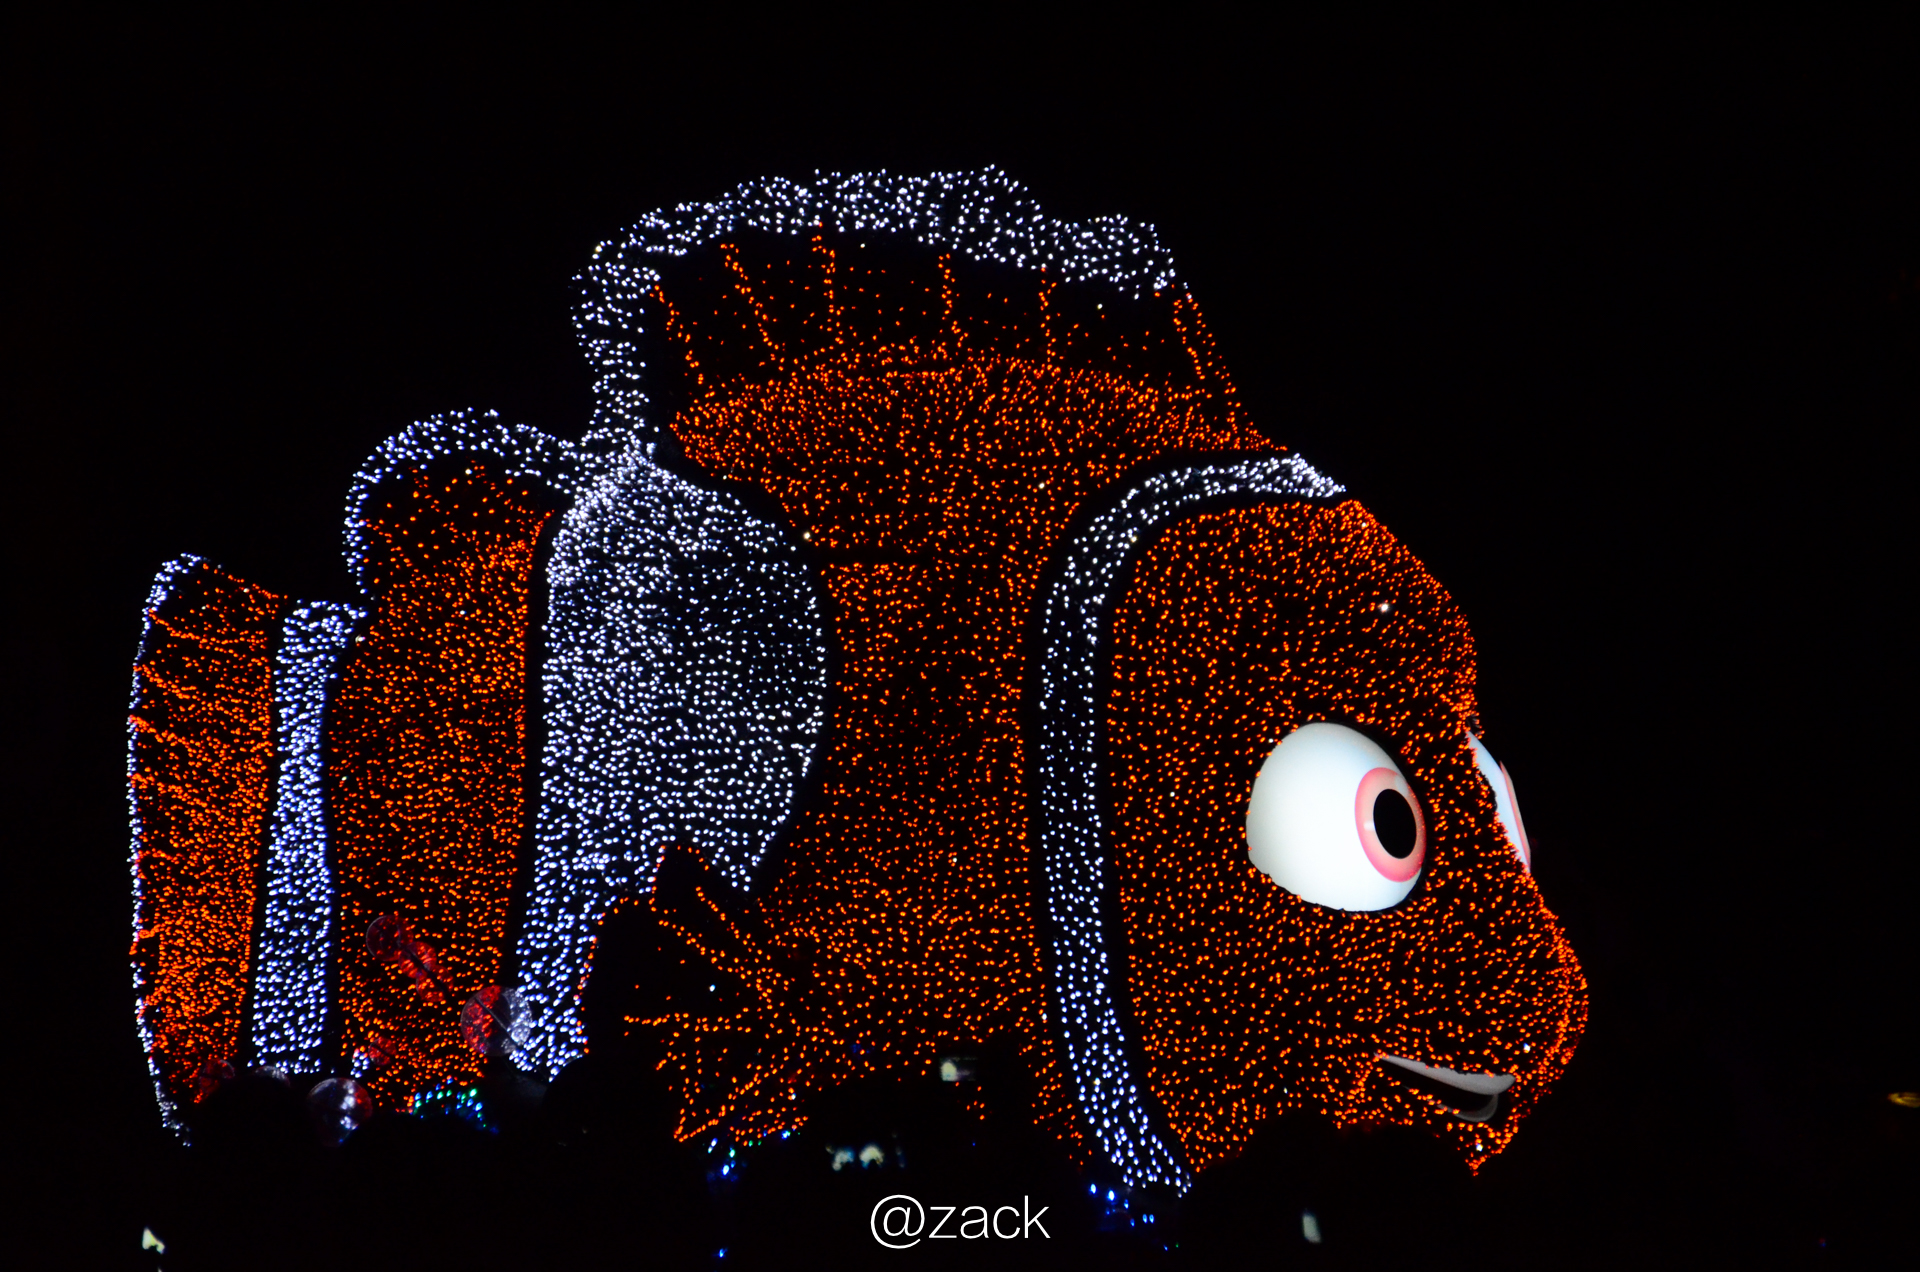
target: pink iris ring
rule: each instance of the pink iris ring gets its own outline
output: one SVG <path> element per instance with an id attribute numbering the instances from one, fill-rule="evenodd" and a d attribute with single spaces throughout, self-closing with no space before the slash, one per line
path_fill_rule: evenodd
<path id="1" fill-rule="evenodd" d="M 1426 849 L 1424 819 L 1420 804 L 1401 774 L 1388 767 L 1375 767 L 1362 777 L 1356 793 L 1355 820 L 1361 843 L 1371 865 L 1384 877 L 1395 882 L 1405 882 L 1414 878 L 1421 870 Z M 1413 813 L 1415 831 L 1413 848 L 1405 857 L 1396 857 L 1382 844 L 1374 823 L 1374 805 L 1379 796 L 1389 789 L 1402 795 Z"/>

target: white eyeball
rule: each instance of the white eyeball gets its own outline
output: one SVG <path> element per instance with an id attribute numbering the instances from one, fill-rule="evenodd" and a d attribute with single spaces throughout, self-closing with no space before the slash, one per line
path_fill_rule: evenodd
<path id="1" fill-rule="evenodd" d="M 1531 873 L 1531 851 L 1510 778 L 1503 765 L 1496 760 L 1476 735 L 1468 734 L 1477 765 L 1494 794 L 1498 820 L 1523 868 Z"/>
<path id="2" fill-rule="evenodd" d="M 1406 897 L 1419 877 L 1426 851 L 1424 813 L 1395 759 L 1357 730 L 1329 722 L 1305 724 L 1284 737 L 1266 759 L 1254 783 L 1247 814 L 1247 841 L 1251 862 L 1281 886 L 1312 903 L 1342 910 L 1369 911 L 1389 908 Z"/>

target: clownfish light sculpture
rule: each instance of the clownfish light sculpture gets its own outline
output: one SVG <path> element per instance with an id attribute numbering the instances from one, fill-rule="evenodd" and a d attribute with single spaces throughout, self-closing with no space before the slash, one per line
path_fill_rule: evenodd
<path id="1" fill-rule="evenodd" d="M 1472 641 L 1464 618 L 1423 566 L 1341 488 L 1255 430 L 1152 229 L 1123 220 L 1051 221 L 1001 172 L 908 178 L 870 174 L 747 184 L 722 201 L 655 214 L 594 252 L 576 321 L 596 378 L 593 426 L 572 444 L 477 412 L 434 417 L 388 440 L 353 480 L 345 526 L 358 603 L 294 602 L 187 557 L 160 572 L 135 670 L 129 752 L 138 1020 L 164 1114 L 173 1121 L 205 1066 L 264 1062 L 305 1074 L 352 1072 L 381 1104 L 472 1078 L 489 1049 L 551 1076 L 587 1049 L 580 1005 L 601 920 L 619 903 L 638 904 L 738 993 L 640 1019 L 681 1092 L 680 1133 L 774 1134 L 804 1119 L 807 1094 L 870 1072 L 933 1073 L 943 1055 L 1007 1036 L 1038 1075 L 1036 1121 L 1127 1183 L 1175 1185 L 1242 1148 L 1263 1121 L 1298 1111 L 1430 1128 L 1478 1168 L 1564 1070 L 1585 1023 L 1586 982 L 1536 884 L 1510 781 L 1478 737 Z"/>

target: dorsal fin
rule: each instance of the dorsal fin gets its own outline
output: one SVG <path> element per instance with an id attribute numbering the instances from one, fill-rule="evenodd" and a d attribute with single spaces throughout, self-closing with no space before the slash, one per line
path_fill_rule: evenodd
<path id="1" fill-rule="evenodd" d="M 619 238 L 600 243 L 585 274 L 575 323 L 595 375 L 596 423 L 583 444 L 589 452 L 618 449 L 621 437 L 662 438 L 668 421 L 692 399 L 768 376 L 786 377 L 826 358 L 854 358 L 876 366 L 942 356 L 997 357 L 1116 373 L 1147 388 L 1201 388 L 1231 426 L 1234 396 L 1193 302 L 1152 226 L 1111 215 L 1073 224 L 1046 216 L 1021 185 L 991 167 L 974 172 L 905 177 L 887 173 L 817 174 L 806 184 L 775 178 L 746 183 L 717 200 L 650 214 Z"/>
<path id="2" fill-rule="evenodd" d="M 742 233 L 671 263 L 646 298 L 647 329 L 659 335 L 642 345 L 665 346 L 653 360 L 653 403 L 670 414 L 690 400 L 730 395 L 751 384 L 783 379 L 828 362 L 873 372 L 888 367 L 999 359 L 1112 373 L 1140 385 L 1188 393 L 1207 386 L 1228 395 L 1231 383 L 1214 354 L 1195 303 L 1182 287 L 1136 298 L 1102 282 L 1064 282 L 1057 274 L 974 260 L 894 235 L 816 231 L 806 239 L 757 231 Z"/>

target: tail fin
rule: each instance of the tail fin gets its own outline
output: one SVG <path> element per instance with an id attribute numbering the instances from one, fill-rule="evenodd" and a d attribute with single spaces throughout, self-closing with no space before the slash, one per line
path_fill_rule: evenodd
<path id="1" fill-rule="evenodd" d="M 129 790 L 133 827 L 134 938 L 131 952 L 138 990 L 137 1020 L 163 1111 L 172 1123 L 176 1107 L 190 1098 L 201 1066 L 233 1063 L 244 1047 L 243 1014 L 251 976 L 258 875 L 270 804 L 274 748 L 271 650 L 282 599 L 189 556 L 162 568 L 148 601 L 146 629 L 134 670 L 129 726 Z"/>

